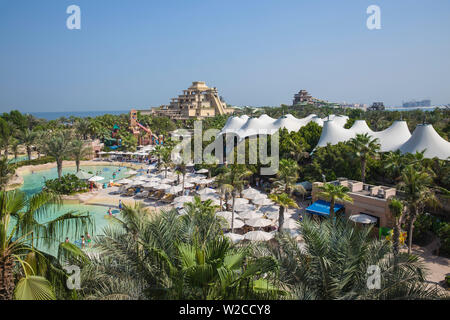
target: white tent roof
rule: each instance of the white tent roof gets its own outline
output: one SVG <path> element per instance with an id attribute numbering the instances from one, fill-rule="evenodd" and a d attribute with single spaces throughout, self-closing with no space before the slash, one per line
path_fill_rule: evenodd
<path id="1" fill-rule="evenodd" d="M 394 123 L 388 128 L 382 131 L 376 132 L 373 133 L 373 136 L 379 139 L 379 143 L 381 144 L 380 152 L 394 151 L 397 150 L 412 136 L 408 128 L 406 121 L 394 121 Z"/>
<path id="2" fill-rule="evenodd" d="M 334 120 L 324 121 L 324 125 L 323 127 L 321 136 L 318 143 L 316 147 L 324 147 L 329 143 L 333 145 L 340 142 L 344 142 L 352 138 L 357 134 L 350 129 L 346 129 L 339 126 Z"/>
<path id="3" fill-rule="evenodd" d="M 368 126 L 365 120 L 356 120 L 353 125 L 350 129 L 356 133 L 361 134 L 367 133 L 372 135 L 374 133 Z"/>
<path id="4" fill-rule="evenodd" d="M 409 140 L 404 143 L 400 148 L 401 153 L 414 153 L 418 151 L 422 151 L 426 148 L 425 154 L 424 154 L 426 158 L 432 158 L 437 157 L 440 159 L 446 160 L 450 155 L 450 143 L 441 137 L 435 130 L 431 124 L 422 124 L 417 126 Z"/>

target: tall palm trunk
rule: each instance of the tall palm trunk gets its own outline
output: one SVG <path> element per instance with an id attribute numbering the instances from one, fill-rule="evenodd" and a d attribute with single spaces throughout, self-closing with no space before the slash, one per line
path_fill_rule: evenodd
<path id="1" fill-rule="evenodd" d="M 284 206 L 280 206 L 279 213 L 279 223 L 278 232 L 282 232 L 283 231 L 284 219 L 284 214 L 285 210 Z"/>
<path id="2" fill-rule="evenodd" d="M 13 259 L 8 255 L 0 257 L 0 300 L 12 300 L 14 292 L 14 276 L 13 272 L 14 264 Z"/>
<path id="3" fill-rule="evenodd" d="M 63 165 L 62 164 L 62 160 L 56 160 L 57 164 L 57 167 L 58 179 L 60 179 L 62 175 L 62 169 Z"/>
<path id="4" fill-rule="evenodd" d="M 412 246 L 412 241 L 414 225 L 417 215 L 417 206 L 414 206 L 414 209 L 410 211 L 409 227 L 408 236 L 408 254 L 412 253 L 411 252 Z"/>
<path id="5" fill-rule="evenodd" d="M 399 219 L 396 219 L 393 232 L 393 252 L 396 260 L 396 258 L 399 252 L 399 247 L 400 229 L 400 224 L 398 220 Z"/>
<path id="6" fill-rule="evenodd" d="M 333 198 L 331 198 L 330 205 L 330 213 L 329 211 L 330 218 L 334 220 L 334 215 L 335 217 L 334 211 L 335 203 L 335 199 Z"/>
<path id="7" fill-rule="evenodd" d="M 75 160 L 76 164 L 76 172 L 78 173 L 80 170 L 80 159 L 77 159 Z"/>
<path id="8" fill-rule="evenodd" d="M 233 190 L 232 197 L 232 215 L 231 228 L 231 232 L 234 233 L 234 224 L 235 208 L 235 201 L 236 195 L 234 191 Z"/>
<path id="9" fill-rule="evenodd" d="M 361 159 L 361 179 L 363 183 L 365 183 L 365 179 L 366 163 L 366 158 L 364 157 L 362 158 Z"/>
<path id="10" fill-rule="evenodd" d="M 32 151 L 30 146 L 27 146 L 26 148 L 28 159 L 29 160 L 31 160 Z"/>

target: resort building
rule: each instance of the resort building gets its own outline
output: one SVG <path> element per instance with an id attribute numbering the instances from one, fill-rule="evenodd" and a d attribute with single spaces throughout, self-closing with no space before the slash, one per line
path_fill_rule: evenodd
<path id="1" fill-rule="evenodd" d="M 385 110 L 385 107 L 383 102 L 374 102 L 371 107 L 367 108 L 368 111 L 381 111 Z"/>
<path id="2" fill-rule="evenodd" d="M 210 88 L 207 86 L 205 82 L 199 81 L 195 81 L 188 89 L 183 90 L 183 94 L 179 95 L 177 98 L 173 98 L 169 105 L 162 106 L 159 108 L 152 109 L 152 114 L 162 116 L 167 116 L 173 119 L 186 120 L 184 119 L 195 118 L 201 119 L 218 115 L 231 114 L 234 112 L 234 108 L 227 107 L 227 105 L 219 95 L 216 87 Z"/>
<path id="3" fill-rule="evenodd" d="M 375 228 L 392 228 L 394 223 L 389 207 L 389 200 L 396 195 L 396 189 L 391 187 L 371 185 L 358 181 L 344 179 L 331 182 L 331 183 L 348 187 L 351 191 L 347 194 L 353 199 L 353 203 L 346 202 L 338 204 L 335 208 L 335 212 L 342 211 L 347 218 L 358 215 L 365 217 L 373 224 Z M 326 199 L 320 196 L 320 191 L 319 187 L 325 183 L 319 182 L 314 182 L 312 188 L 312 199 L 314 203 L 306 209 L 307 213 L 315 215 L 325 216 L 329 216 L 329 204 Z M 320 203 L 316 204 L 317 200 Z"/>
<path id="4" fill-rule="evenodd" d="M 293 104 L 294 105 L 313 105 L 328 104 L 328 102 L 323 100 L 318 99 L 311 96 L 307 91 L 302 89 L 298 93 L 294 95 Z"/>

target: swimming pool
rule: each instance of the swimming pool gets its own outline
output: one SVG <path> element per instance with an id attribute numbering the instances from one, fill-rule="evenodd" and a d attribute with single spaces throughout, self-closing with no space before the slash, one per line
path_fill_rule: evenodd
<path id="1" fill-rule="evenodd" d="M 91 236 L 101 235 L 104 228 L 114 223 L 109 217 L 107 212 L 109 208 L 104 206 L 77 204 L 63 204 L 59 206 L 51 205 L 48 209 L 52 212 L 51 217 L 45 220 L 53 219 L 61 215 L 69 212 L 86 213 L 90 213 L 93 223 L 93 231 L 91 234 L 90 230 L 75 230 L 74 228 L 70 230 L 64 235 L 60 239 L 56 239 L 49 247 L 40 243 L 36 244 L 39 249 L 53 255 L 57 254 L 58 247 L 59 243 L 64 241 L 67 236 L 70 242 L 80 245 L 82 235 L 87 231 L 89 231 Z M 20 190 L 31 196 L 41 191 L 46 179 L 53 179 L 57 178 L 57 168 L 39 171 L 23 175 L 24 182 Z M 130 176 L 125 173 L 129 168 L 116 166 L 81 166 L 80 169 L 87 172 L 106 178 L 100 182 L 108 183 L 110 180 L 118 180 Z M 76 173 L 76 167 L 65 167 L 62 174 L 72 173 Z M 119 210 L 113 210 L 113 213 L 118 214 Z M 115 178 L 113 179 L 113 173 L 115 173 Z M 44 219 L 39 222 L 45 222 Z"/>

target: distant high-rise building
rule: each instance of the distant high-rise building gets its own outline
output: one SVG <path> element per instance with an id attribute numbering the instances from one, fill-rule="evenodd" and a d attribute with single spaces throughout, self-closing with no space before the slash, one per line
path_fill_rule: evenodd
<path id="1" fill-rule="evenodd" d="M 368 111 L 374 111 L 385 110 L 385 107 L 383 102 L 374 102 L 371 107 L 367 108 Z"/>
<path id="2" fill-rule="evenodd" d="M 431 106 L 431 100 L 429 99 L 424 99 L 426 100 L 418 101 L 414 101 L 404 102 L 403 105 L 404 108 L 419 107 L 427 107 Z"/>

